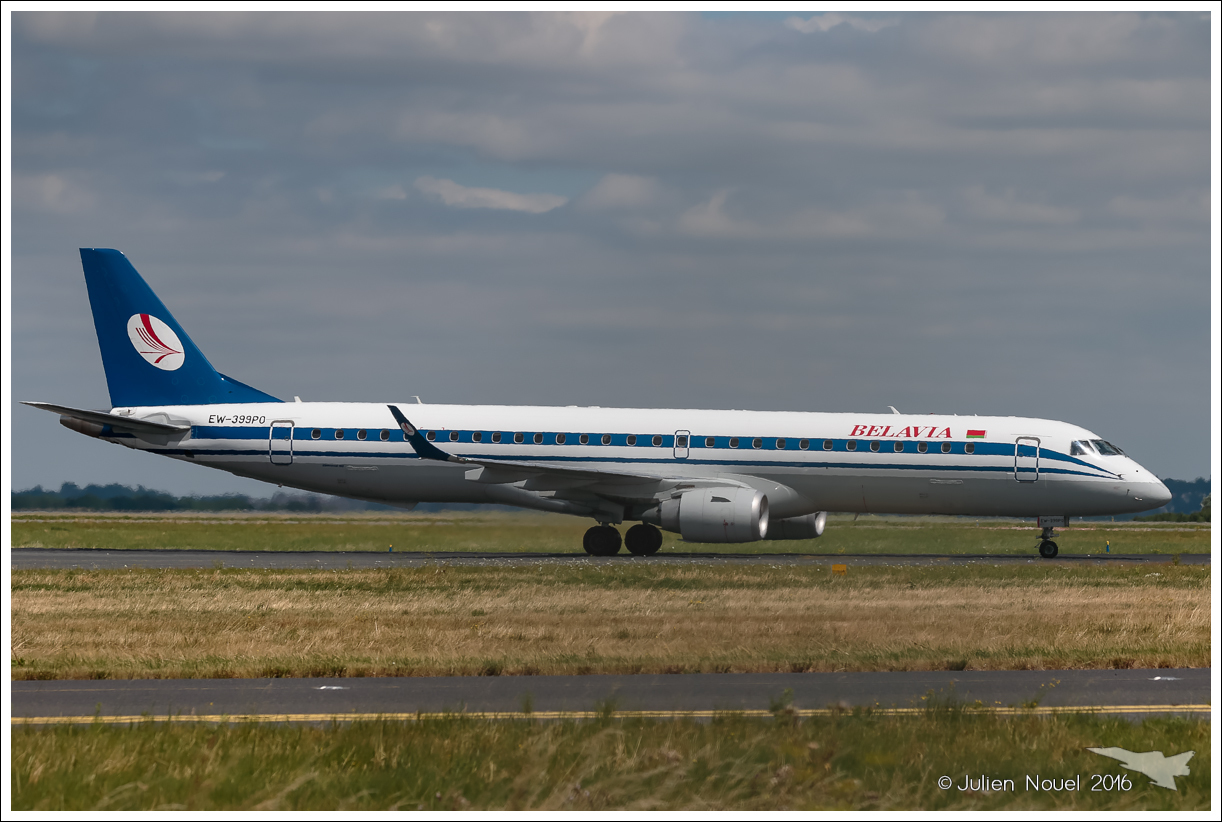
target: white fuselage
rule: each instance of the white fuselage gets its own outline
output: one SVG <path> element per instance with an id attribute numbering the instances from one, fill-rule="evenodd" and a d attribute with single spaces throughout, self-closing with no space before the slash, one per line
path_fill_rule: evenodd
<path id="1" fill-rule="evenodd" d="M 816 511 L 1033 517 L 1123 514 L 1161 506 L 1171 497 L 1159 479 L 1125 455 L 1071 454 L 1071 442 L 1099 439 L 1086 429 L 1058 421 L 1013 417 L 553 407 L 430 405 L 400 402 L 395 404 L 439 448 L 459 457 L 648 476 L 721 479 L 755 487 L 768 495 L 773 518 L 800 516 Z M 532 491 L 529 480 L 506 485 L 482 480 L 468 465 L 419 458 L 384 403 L 247 403 L 239 404 L 116 409 L 112 413 L 191 427 L 186 435 L 162 438 L 107 432 L 103 439 L 289 487 L 399 505 L 421 502 L 506 503 L 559 511 L 550 500 L 566 498 L 563 490 Z M 645 504 L 647 493 L 626 485 L 619 498 L 629 520 L 635 503 Z"/>

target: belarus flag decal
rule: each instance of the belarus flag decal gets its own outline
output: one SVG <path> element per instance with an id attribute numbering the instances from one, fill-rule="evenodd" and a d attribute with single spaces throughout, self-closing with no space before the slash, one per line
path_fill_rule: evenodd
<path id="1" fill-rule="evenodd" d="M 986 430 L 980 430 L 968 429 L 966 435 L 967 438 L 986 438 Z"/>

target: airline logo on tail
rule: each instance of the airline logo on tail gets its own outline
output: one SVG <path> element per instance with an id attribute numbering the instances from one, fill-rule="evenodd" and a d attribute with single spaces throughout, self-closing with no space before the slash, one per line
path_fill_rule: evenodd
<path id="1" fill-rule="evenodd" d="M 183 365 L 185 358 L 181 342 L 173 330 L 161 320 L 148 314 L 135 314 L 127 322 L 128 337 L 138 353 L 148 362 L 161 370 L 174 371 Z"/>

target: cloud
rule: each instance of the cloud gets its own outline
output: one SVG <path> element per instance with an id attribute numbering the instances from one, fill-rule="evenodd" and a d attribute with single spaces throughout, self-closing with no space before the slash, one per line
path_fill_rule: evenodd
<path id="1" fill-rule="evenodd" d="M 15 175 L 13 182 L 13 199 L 27 207 L 41 211 L 59 214 L 68 214 L 90 210 L 97 200 L 94 193 L 62 172 L 34 175 Z"/>
<path id="2" fill-rule="evenodd" d="M 406 200 L 407 194 L 401 185 L 396 184 L 380 189 L 375 192 L 375 198 L 385 200 Z M 419 180 L 416 185 L 419 187 Z"/>
<path id="3" fill-rule="evenodd" d="M 172 171 L 167 174 L 167 178 L 181 185 L 188 185 L 209 184 L 218 182 L 223 179 L 226 175 L 225 171 L 213 170 L 201 172 L 195 171 Z"/>
<path id="4" fill-rule="evenodd" d="M 658 195 L 658 181 L 654 178 L 640 175 L 609 173 L 602 177 L 580 200 L 581 207 L 593 210 L 635 208 L 646 206 L 654 202 Z"/>
<path id="5" fill-rule="evenodd" d="M 559 195 L 543 193 L 523 194 L 488 188 L 466 187 L 451 180 L 422 176 L 415 181 L 415 188 L 438 198 L 446 205 L 458 208 L 482 208 L 521 211 L 534 214 L 544 213 L 564 205 L 569 199 Z"/>
<path id="6" fill-rule="evenodd" d="M 784 25 L 788 28 L 804 33 L 825 32 L 842 24 L 858 30 L 874 33 L 884 28 L 897 25 L 899 21 L 895 18 L 865 18 L 841 14 L 836 11 L 814 15 L 808 19 L 804 20 L 799 17 L 790 17 L 785 20 Z"/>
<path id="7" fill-rule="evenodd" d="M 683 213 L 678 220 L 678 230 L 683 234 L 700 237 L 730 239 L 757 239 L 770 234 L 760 226 L 745 220 L 735 219 L 725 213 L 725 207 L 730 191 L 724 189 L 715 193 L 708 201 L 692 207 Z"/>
<path id="8" fill-rule="evenodd" d="M 1140 197 L 1127 194 L 1118 195 L 1109 200 L 1106 207 L 1107 212 L 1124 219 L 1152 223 L 1186 222 L 1193 223 L 1208 221 L 1210 214 L 1209 192 L 1205 190 L 1196 192 L 1184 192 L 1164 198 Z"/>
<path id="9" fill-rule="evenodd" d="M 708 200 L 685 211 L 677 221 L 677 232 L 687 236 L 733 240 L 783 240 L 789 242 L 806 242 L 863 238 L 891 239 L 925 235 L 943 227 L 947 215 L 940 206 L 925 201 L 919 194 L 912 192 L 887 192 L 876 201 L 838 209 L 821 206 L 811 206 L 764 220 L 727 214 L 726 207 L 731 191 L 721 189 Z"/>
<path id="10" fill-rule="evenodd" d="M 965 202 L 969 209 L 969 217 L 999 222 L 1053 225 L 1067 225 L 1076 222 L 1081 216 L 1079 211 L 1074 208 L 1019 200 L 1013 189 L 1007 188 L 1000 194 L 991 194 L 982 186 L 973 186 L 965 189 L 962 193 Z"/>

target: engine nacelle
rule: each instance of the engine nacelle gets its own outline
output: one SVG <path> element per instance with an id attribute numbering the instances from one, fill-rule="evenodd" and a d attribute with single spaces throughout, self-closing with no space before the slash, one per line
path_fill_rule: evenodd
<path id="1" fill-rule="evenodd" d="M 730 487 L 695 489 L 675 499 L 667 500 L 641 514 L 642 521 L 657 525 L 665 530 L 680 533 L 685 541 L 709 543 L 735 543 L 762 540 L 768 535 L 769 527 L 768 501 L 766 495 L 752 488 Z"/>
<path id="2" fill-rule="evenodd" d="M 799 540 L 812 539 L 821 536 L 825 529 L 827 516 L 826 512 L 817 512 L 805 516 L 771 520 L 769 527 L 767 539 L 772 540 Z"/>

